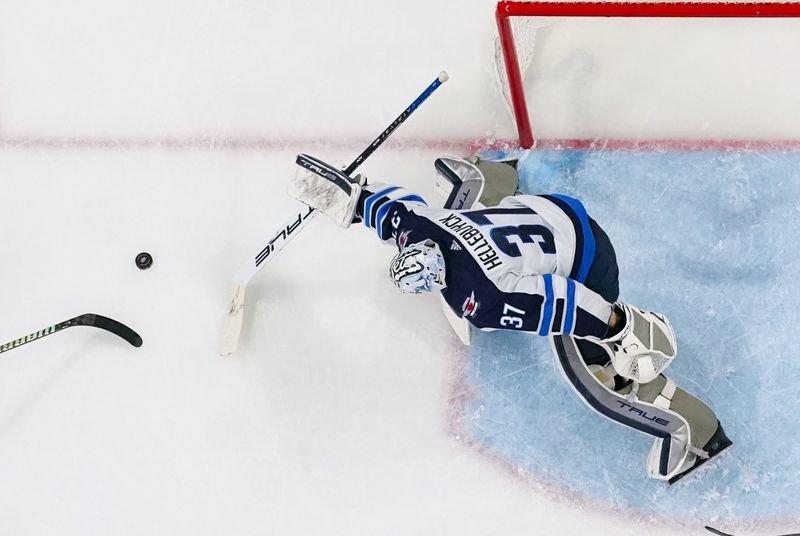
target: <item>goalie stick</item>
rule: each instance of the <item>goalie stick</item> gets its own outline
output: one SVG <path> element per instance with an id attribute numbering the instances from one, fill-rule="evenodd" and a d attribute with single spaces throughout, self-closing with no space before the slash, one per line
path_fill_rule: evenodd
<path id="1" fill-rule="evenodd" d="M 231 287 L 227 311 L 223 328 L 220 346 L 220 355 L 231 355 L 237 348 L 242 326 L 247 284 L 263 267 L 269 261 L 317 215 L 317 211 L 309 207 L 305 207 L 297 215 L 293 216 L 275 233 L 257 255 L 251 258 L 237 271 L 234 282 Z M 440 86 L 444 82 L 450 77 L 443 71 L 344 171 L 345 175 L 350 175 Z"/>
<path id="2" fill-rule="evenodd" d="M 58 332 L 67 328 L 77 326 L 89 326 L 99 328 L 114 334 L 122 338 L 135 347 L 140 347 L 143 341 L 137 333 L 127 326 L 115 320 L 101 315 L 93 314 L 83 314 L 70 319 L 48 327 L 4 344 L 0 345 L 0 353 L 6 352 L 28 343 Z"/>

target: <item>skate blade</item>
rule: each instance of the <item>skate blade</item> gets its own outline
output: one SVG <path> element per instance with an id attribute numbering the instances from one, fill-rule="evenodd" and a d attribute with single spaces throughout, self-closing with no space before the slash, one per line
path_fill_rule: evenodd
<path id="1" fill-rule="evenodd" d="M 703 459 L 694 465 L 693 467 L 686 471 L 669 479 L 668 482 L 671 486 L 686 476 L 693 474 L 697 474 L 697 470 L 701 468 L 707 462 L 711 460 L 716 459 L 727 452 L 729 448 L 733 445 L 733 442 L 729 440 L 728 444 L 726 445 L 720 450 L 711 458 Z"/>

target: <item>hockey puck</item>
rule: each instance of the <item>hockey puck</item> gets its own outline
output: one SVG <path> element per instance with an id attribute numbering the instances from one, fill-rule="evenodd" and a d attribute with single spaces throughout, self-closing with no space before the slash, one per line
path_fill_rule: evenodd
<path id="1" fill-rule="evenodd" d="M 153 259 L 151 255 L 146 252 L 142 252 L 137 255 L 135 259 L 136 266 L 140 269 L 143 270 L 147 269 L 151 267 L 153 263 Z"/>

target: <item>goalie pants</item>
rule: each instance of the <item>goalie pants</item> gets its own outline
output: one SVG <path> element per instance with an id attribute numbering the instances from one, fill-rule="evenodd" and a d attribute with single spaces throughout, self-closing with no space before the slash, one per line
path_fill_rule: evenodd
<path id="1" fill-rule="evenodd" d="M 551 341 L 557 363 L 568 382 L 589 407 L 611 420 L 653 437 L 655 441 L 648 462 L 648 469 L 652 477 L 665 479 L 676 474 L 689 450 L 702 449 L 717 431 L 718 421 L 714 413 L 706 404 L 687 392 L 675 386 L 673 382 L 663 375 L 648 383 L 639 385 L 634 397 L 629 395 L 634 387 L 633 382 L 615 374 L 610 362 L 610 348 L 589 341 L 565 336 L 555 336 Z M 614 248 L 606 234 L 595 221 L 590 219 L 590 225 L 595 241 L 595 255 L 584 284 L 610 302 L 617 301 L 619 291 L 618 280 L 619 272 Z"/>

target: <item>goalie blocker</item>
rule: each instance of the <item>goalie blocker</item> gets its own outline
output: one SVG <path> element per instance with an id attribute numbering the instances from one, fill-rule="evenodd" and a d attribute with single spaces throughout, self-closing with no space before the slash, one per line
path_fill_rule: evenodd
<path id="1" fill-rule="evenodd" d="M 466 210 L 479 206 L 489 206 L 498 203 L 502 198 L 515 195 L 518 190 L 518 179 L 514 162 L 502 163 L 482 160 L 474 156 L 468 159 L 445 155 L 435 160 L 434 165 L 436 172 L 435 189 L 444 200 L 444 209 Z M 357 219 L 355 214 L 362 186 L 367 183 L 363 176 L 350 177 L 343 172 L 315 157 L 305 154 L 299 154 L 295 162 L 306 172 L 298 171 L 290 181 L 287 193 L 291 196 L 327 215 L 339 226 L 347 228 Z"/>
<path id="2" fill-rule="evenodd" d="M 323 213 L 334 221 L 339 227 L 348 228 L 354 221 L 356 208 L 361 191 L 361 185 L 358 179 L 351 178 L 343 172 L 316 158 L 305 154 L 297 155 L 296 163 L 306 172 L 298 171 L 289 183 L 287 194 Z"/>

